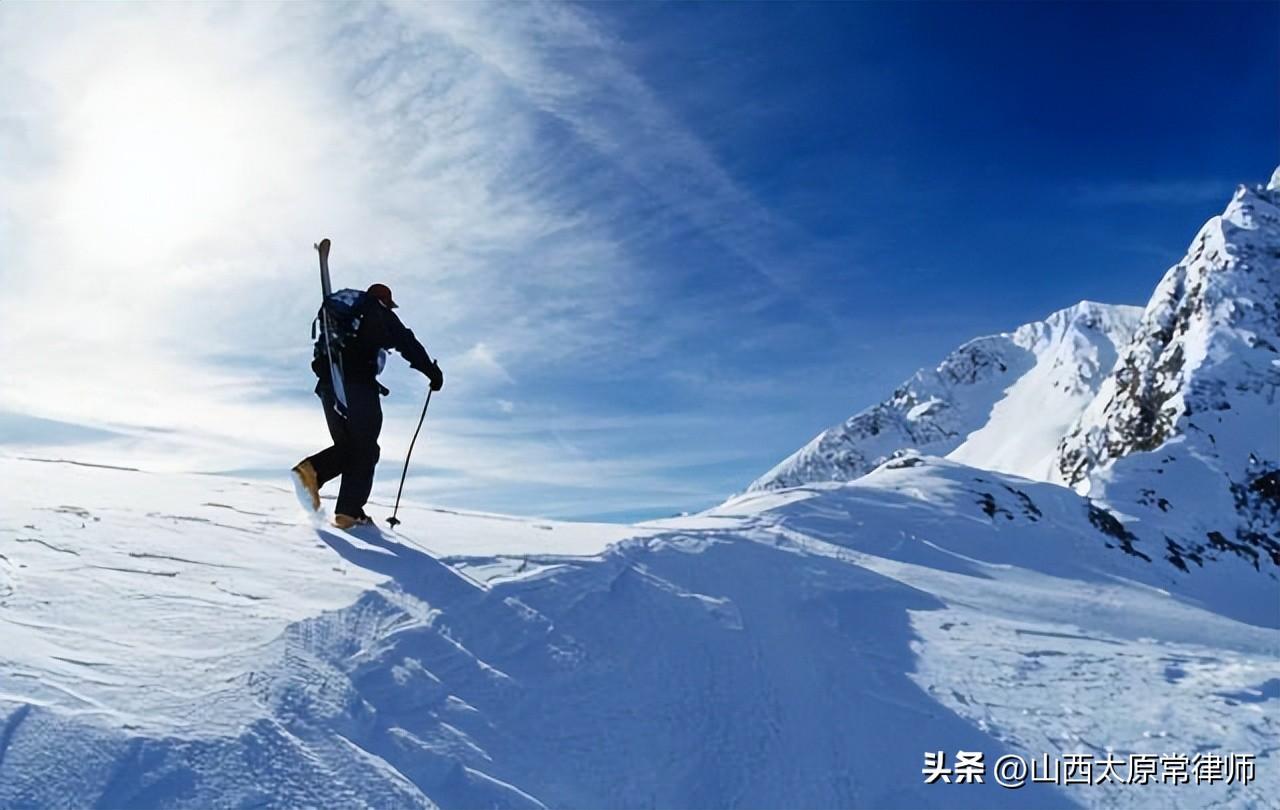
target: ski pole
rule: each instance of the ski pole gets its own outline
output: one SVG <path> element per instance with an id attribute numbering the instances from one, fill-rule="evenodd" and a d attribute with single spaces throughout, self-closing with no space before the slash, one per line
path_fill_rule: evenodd
<path id="1" fill-rule="evenodd" d="M 433 390 L 429 388 L 419 422 L 413 436 L 406 456 L 398 491 L 392 516 L 388 520 L 388 524 L 393 528 L 401 522 L 396 516 L 398 512 L 398 508 L 406 477 L 410 457 L 425 418 Z"/>

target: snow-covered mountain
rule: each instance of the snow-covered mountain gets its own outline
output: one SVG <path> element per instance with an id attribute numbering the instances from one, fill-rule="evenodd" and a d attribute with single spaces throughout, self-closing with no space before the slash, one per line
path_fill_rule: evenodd
<path id="1" fill-rule="evenodd" d="M 1058 442 L 1091 401 L 1116 360 L 1118 348 L 1128 340 L 1142 312 L 1138 307 L 1083 302 L 1004 334 L 978 338 L 960 347 L 935 368 L 919 370 L 886 400 L 825 431 L 750 485 L 748 491 L 776 489 L 814 482 L 853 480 L 871 471 L 898 451 L 910 448 L 991 469 L 1041 480 L 1048 478 L 1056 460 Z"/>
<path id="2" fill-rule="evenodd" d="M 909 448 L 983 468 L 1069 485 L 1138 522 L 1162 559 L 1180 568 L 1227 555 L 1238 556 L 1273 578 L 1280 574 L 1280 168 L 1267 186 L 1239 187 L 1222 215 L 1211 218 L 1195 237 L 1185 258 L 1167 271 L 1144 309 L 1083 303 L 1008 334 L 971 340 L 933 370 L 921 370 L 883 401 L 822 434 L 749 486 L 749 491 L 777 489 L 814 482 L 854 480 Z"/>
<path id="3" fill-rule="evenodd" d="M 1239 555 L 1274 573 L 1280 566 L 1280 172 L 1278 168 L 1267 187 L 1240 187 L 1222 215 L 1211 218 L 1194 239 L 1185 258 L 1168 271 L 1156 289 L 1133 336 L 1095 398 L 1061 442 L 1055 472 L 1058 479 L 1157 525 L 1172 515 L 1166 535 L 1170 557 L 1198 562 L 1226 553 Z"/>

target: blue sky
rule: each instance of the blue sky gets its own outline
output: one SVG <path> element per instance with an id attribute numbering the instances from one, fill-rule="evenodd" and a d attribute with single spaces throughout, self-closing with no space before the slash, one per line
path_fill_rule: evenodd
<path id="1" fill-rule="evenodd" d="M 1138 305 L 1239 182 L 1263 182 L 1277 162 L 1280 8 L 1274 4 L 459 4 L 2 7 L 0 14 L 0 279 L 12 293 L 0 305 L 0 343 L 21 347 L 0 404 L 0 443 L 14 451 L 162 468 L 272 475 L 323 444 L 324 424 L 310 392 L 308 331 L 316 284 L 312 240 L 332 237 L 337 285 L 392 284 L 407 320 L 448 375 L 412 467 L 411 496 L 460 508 L 625 520 L 708 507 L 744 485 L 822 429 L 883 397 L 895 384 L 973 336 L 1010 329 L 1084 298 Z M 423 382 L 401 365 L 391 368 L 379 493 L 386 495 L 416 419 Z"/>

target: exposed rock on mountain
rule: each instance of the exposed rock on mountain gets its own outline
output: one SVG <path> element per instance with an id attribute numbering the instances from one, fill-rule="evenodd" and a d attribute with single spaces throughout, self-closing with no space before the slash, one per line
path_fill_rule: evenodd
<path id="1" fill-rule="evenodd" d="M 826 431 L 750 485 L 749 491 L 774 489 L 821 481 L 849 481 L 868 473 L 896 451 L 910 448 L 995 470 L 1041 479 L 1049 477 L 1059 439 L 1092 399 L 1138 320 L 1140 309 L 1085 301 L 1008 333 L 975 339 L 960 347 L 934 369 L 922 369 L 896 389 L 890 397 Z"/>
<path id="2" fill-rule="evenodd" d="M 1192 526 L 1169 538 L 1170 557 L 1179 564 L 1224 553 L 1241 555 L 1257 564 L 1280 564 L 1280 524 L 1275 487 L 1280 460 L 1280 172 L 1264 187 L 1240 187 L 1222 215 L 1211 218 L 1194 239 L 1185 258 L 1166 273 L 1145 309 L 1137 329 L 1098 394 L 1060 444 L 1054 477 L 1084 493 L 1107 499 L 1121 509 L 1163 524 L 1161 516 L 1176 512 Z"/>

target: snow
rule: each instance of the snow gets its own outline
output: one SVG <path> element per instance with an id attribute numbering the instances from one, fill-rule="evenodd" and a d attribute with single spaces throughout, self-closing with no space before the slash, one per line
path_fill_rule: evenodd
<path id="1" fill-rule="evenodd" d="M 935 369 L 921 369 L 883 402 L 826 431 L 751 484 L 748 490 L 773 489 L 823 481 L 848 481 L 864 475 L 894 453 L 910 448 L 1005 472 L 1044 480 L 1051 476 L 1059 440 L 1087 406 L 1116 359 L 1118 345 L 1128 340 L 1142 311 L 1138 308 L 1084 301 L 1008 333 L 975 339 L 953 352 Z"/>
<path id="2" fill-rule="evenodd" d="M 1107 306 L 1087 301 L 1049 316 L 1044 322 L 1029 324 L 1014 332 L 1014 343 L 1028 348 L 1038 362 L 1003 391 L 1003 398 L 993 404 L 986 422 L 967 436 L 962 444 L 946 457 L 989 469 L 1048 481 L 1057 459 L 1057 443 L 1094 397 L 1100 382 L 1115 363 L 1117 336 L 1129 334 L 1136 320 L 1137 308 Z"/>
<path id="3" fill-rule="evenodd" d="M 629 526 L 567 523 L 401 503 L 402 532 L 339 531 L 299 509 L 284 470 L 277 484 L 0 455 L 0 760 L 0 807 L 727 807 L 1267 807 L 1280 792 L 1280 526 L 1276 347 L 1280 346 L 1280 208 L 1273 188 L 1240 189 L 1221 216 L 1210 220 L 1143 309 L 1084 302 L 1010 333 L 969 341 L 935 369 L 920 371 L 883 403 L 826 432 L 741 494 L 706 512 Z M 1025 787 L 924 784 L 926 751 L 1025 757 L 1248 754 L 1258 759 L 1253 782 Z"/>
<path id="4" fill-rule="evenodd" d="M 23 489 L 0 492 L 5 540 L 0 566 L 0 594 L 4 594 L 5 646 L 14 653 L 15 672 L 30 672 L 52 661 L 52 677 L 36 677 L 25 695 L 80 716 L 106 715 L 132 728 L 166 732 L 225 733 L 256 717 L 255 710 L 238 693 L 233 683 L 289 625 L 326 611 L 346 607 L 387 577 L 372 567 L 354 566 L 333 555 L 285 489 L 206 476 L 170 476 L 26 460 L 0 459 L 4 481 L 22 481 Z M 430 517 L 433 546 L 441 552 L 492 557 L 538 550 L 548 554 L 589 554 L 635 532 L 624 527 L 529 520 L 402 506 L 405 527 Z M 227 704 L 224 712 L 192 719 L 192 707 L 212 698 Z M 137 507 L 138 492 L 148 493 L 145 511 Z M 128 709 L 121 708 L 121 693 L 129 694 Z"/>
<path id="5" fill-rule="evenodd" d="M 720 806 L 742 802 L 772 806 L 983 807 L 1070 804 L 1201 806 L 1209 801 L 1256 802 L 1280 788 L 1280 774 L 1260 765 L 1255 785 L 1002 789 L 923 786 L 920 772 L 924 750 L 982 750 L 990 762 L 1003 753 L 1220 751 L 1265 752 L 1280 746 L 1280 728 L 1268 715 L 1269 683 L 1280 676 L 1275 584 L 1240 563 L 1193 577 L 1122 552 L 1087 520 L 1086 500 L 1067 489 L 916 454 L 890 462 L 857 482 L 748 493 L 706 513 L 633 527 L 578 525 L 402 505 L 405 533 L 343 532 L 311 523 L 286 486 L 0 458 L 4 479 L 0 531 L 0 806 L 340 805 L 358 807 Z"/>

